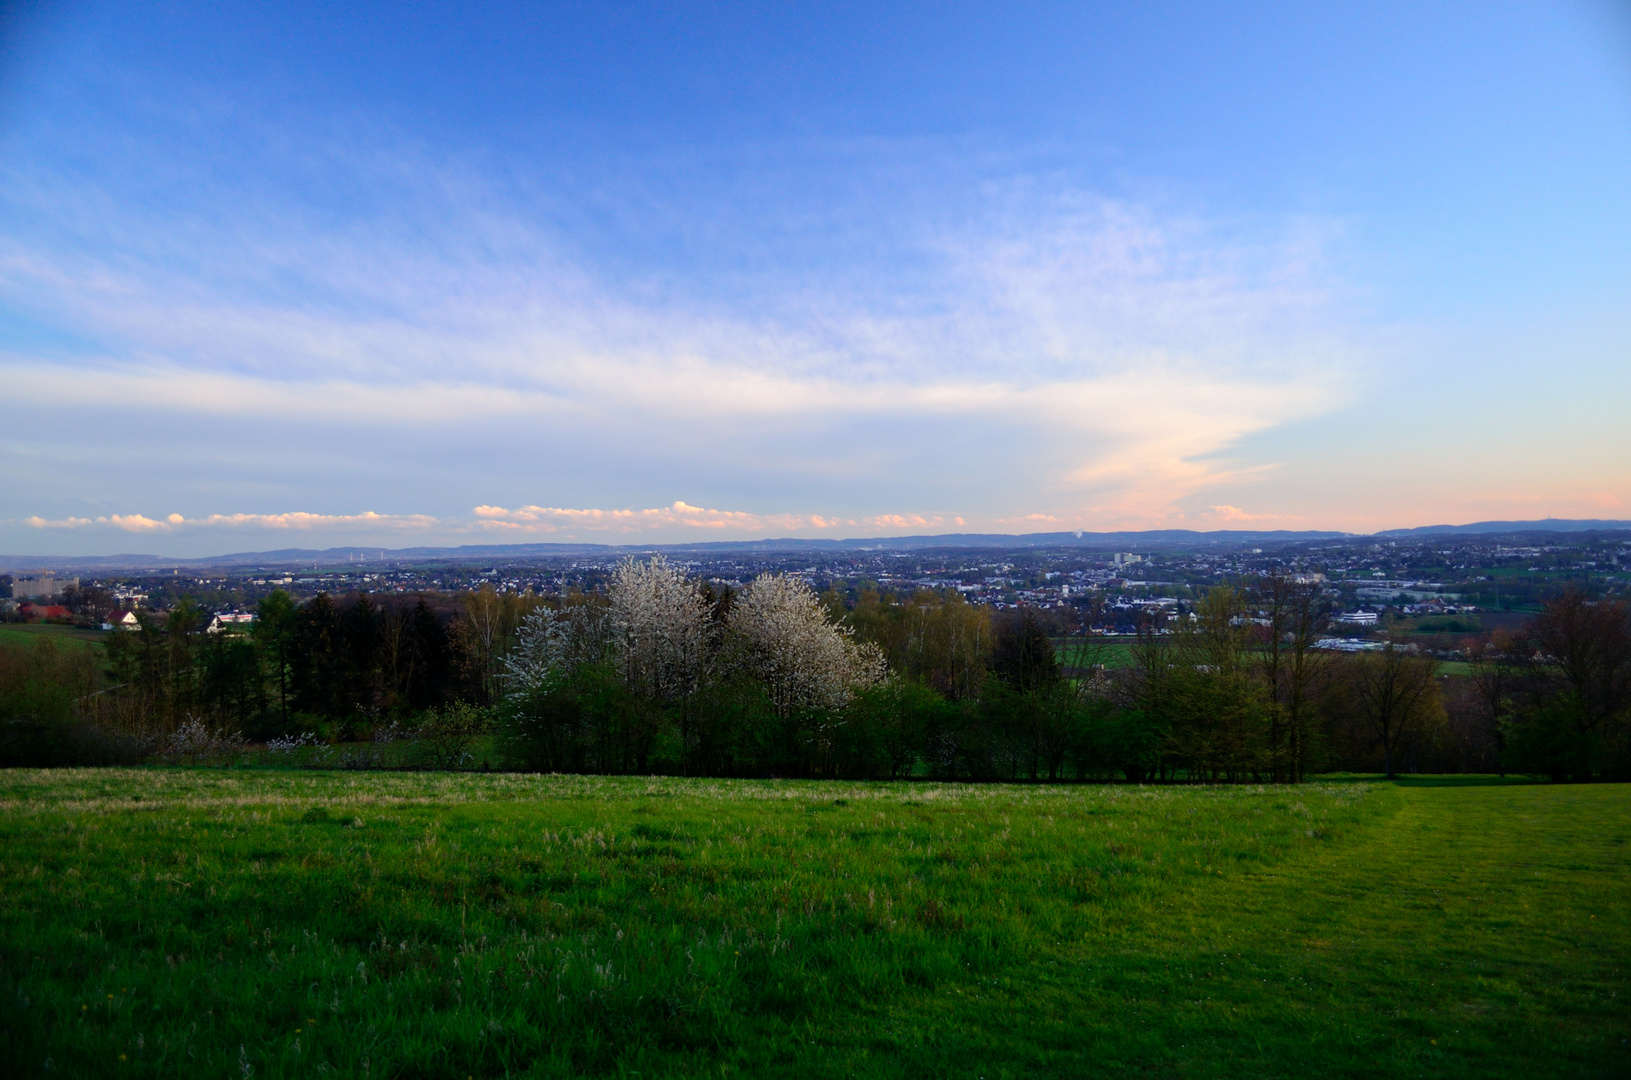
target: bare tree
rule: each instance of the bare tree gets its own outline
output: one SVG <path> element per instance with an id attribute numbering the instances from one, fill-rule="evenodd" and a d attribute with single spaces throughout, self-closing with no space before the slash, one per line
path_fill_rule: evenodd
<path id="1" fill-rule="evenodd" d="M 1382 744 L 1386 777 L 1391 780 L 1395 775 L 1395 751 L 1407 740 L 1417 734 L 1428 720 L 1442 709 L 1436 678 L 1437 661 L 1429 656 L 1418 656 L 1391 642 L 1385 649 L 1359 658 L 1353 669 L 1353 690 L 1366 718 Z"/>
<path id="2" fill-rule="evenodd" d="M 1311 738 L 1316 716 L 1316 694 L 1331 656 L 1315 648 L 1324 626 L 1318 582 L 1300 580 L 1283 572 L 1272 575 L 1258 586 L 1256 598 L 1267 621 L 1261 658 L 1261 673 L 1270 690 L 1272 705 L 1269 734 L 1274 780 L 1296 783 L 1303 781 L 1311 752 Z"/>
<path id="3" fill-rule="evenodd" d="M 1552 668 L 1574 700 L 1575 723 L 1581 736 L 1597 735 L 1622 718 L 1631 706 L 1631 620 L 1624 602 L 1591 599 L 1572 588 L 1548 604 L 1530 621 L 1529 632 L 1546 665 Z"/>
<path id="4" fill-rule="evenodd" d="M 1515 684 L 1527 665 L 1522 654 L 1522 643 L 1508 634 L 1498 632 L 1470 654 L 1472 674 L 1470 682 L 1480 727 L 1494 746 L 1501 775 L 1505 775 L 1503 722 Z"/>
<path id="5" fill-rule="evenodd" d="M 932 685 L 941 693 L 956 701 L 979 697 L 995 635 L 989 608 L 969 603 L 954 591 L 936 592 L 921 589 L 910 595 L 886 596 L 870 588 L 862 591 L 854 608 L 845 612 L 837 596 L 831 596 L 827 605 L 835 618 L 854 631 L 858 640 L 875 643 L 884 652 L 892 672 Z"/>
<path id="6" fill-rule="evenodd" d="M 478 590 L 464 595 L 462 604 L 466 630 L 466 639 L 473 653 L 483 696 L 489 700 L 497 695 L 500 672 L 499 640 L 503 630 L 505 607 L 503 599 L 490 584 L 485 584 Z"/>

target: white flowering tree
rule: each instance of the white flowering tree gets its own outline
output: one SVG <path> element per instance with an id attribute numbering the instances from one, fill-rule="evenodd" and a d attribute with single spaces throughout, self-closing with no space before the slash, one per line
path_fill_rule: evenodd
<path id="1" fill-rule="evenodd" d="M 848 630 L 833 623 L 809 586 L 797 578 L 774 574 L 757 577 L 731 611 L 729 626 L 739 652 L 739 662 L 764 683 L 778 712 L 784 716 L 801 709 L 838 709 L 847 703 L 855 691 L 869 687 L 885 678 L 884 657 L 874 645 L 856 643 Z"/>
<path id="2" fill-rule="evenodd" d="M 610 621 L 607 607 L 589 598 L 579 597 L 557 609 L 540 606 L 524 618 L 517 632 L 515 645 L 505 661 L 506 674 L 512 694 L 522 696 L 541 689 L 585 664 L 605 659 L 609 645 Z"/>
<path id="3" fill-rule="evenodd" d="M 629 559 L 620 564 L 608 589 L 610 626 L 621 673 L 629 690 L 643 698 L 674 702 L 689 697 L 697 688 L 707 662 L 709 606 L 697 583 L 659 555 L 643 563 Z"/>

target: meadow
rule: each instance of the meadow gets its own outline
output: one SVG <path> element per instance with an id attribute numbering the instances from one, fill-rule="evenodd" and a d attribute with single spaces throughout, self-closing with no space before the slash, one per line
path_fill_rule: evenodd
<path id="1" fill-rule="evenodd" d="M 44 623 L 2 623 L 0 627 L 0 643 L 10 643 L 20 645 L 31 645 L 48 640 L 65 645 L 91 647 L 100 647 L 108 634 L 99 630 L 90 630 L 68 625 Z"/>
<path id="2" fill-rule="evenodd" d="M 1631 1076 L 1631 787 L 1341 779 L 1290 787 L 1010 786 L 144 768 L 0 772 L 0 1018 L 7 1075 L 279 1077 L 716 1076 Z"/>

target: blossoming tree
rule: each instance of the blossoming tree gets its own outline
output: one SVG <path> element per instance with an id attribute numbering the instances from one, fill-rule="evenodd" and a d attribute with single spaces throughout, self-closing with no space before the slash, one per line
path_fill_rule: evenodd
<path id="1" fill-rule="evenodd" d="M 870 687 L 885 678 L 884 655 L 874 645 L 855 643 L 849 631 L 833 623 L 807 583 L 780 573 L 757 577 L 731 612 L 729 624 L 741 664 L 763 682 L 778 712 L 784 715 L 803 709 L 837 709 L 845 705 L 856 690 Z"/>

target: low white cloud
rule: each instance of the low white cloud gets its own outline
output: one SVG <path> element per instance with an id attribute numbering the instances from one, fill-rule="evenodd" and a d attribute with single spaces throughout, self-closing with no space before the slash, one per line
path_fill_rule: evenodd
<path id="1" fill-rule="evenodd" d="M 62 519 L 50 520 L 36 516 L 31 516 L 24 519 L 25 524 L 34 528 L 52 528 L 69 529 L 80 528 L 97 524 L 97 519 L 90 518 L 70 517 Z M 101 523 L 106 524 L 108 519 L 102 518 Z"/>
<path id="2" fill-rule="evenodd" d="M 529 505 L 513 509 L 487 505 L 478 506 L 473 511 L 480 528 L 503 533 L 553 533 L 569 530 L 591 532 L 613 532 L 629 534 L 665 528 L 696 529 L 715 531 L 749 532 L 769 527 L 797 530 L 812 527 L 811 519 L 796 515 L 763 515 L 696 507 L 677 500 L 671 506 L 642 509 L 609 509 L 546 507 Z"/>
<path id="3" fill-rule="evenodd" d="M 757 513 L 696 507 L 681 500 L 664 507 L 611 509 L 526 506 L 512 508 L 488 505 L 475 506 L 468 518 L 415 514 L 397 515 L 368 512 L 342 515 L 296 512 L 272 514 L 220 513 L 191 517 L 175 513 L 156 518 L 137 513 L 51 519 L 31 515 L 22 522 L 33 529 L 112 529 L 134 533 L 164 533 L 190 529 L 218 529 L 377 532 L 434 531 L 445 536 L 485 532 L 508 536 L 563 534 L 563 539 L 582 534 L 608 533 L 630 536 L 655 533 L 700 531 L 736 537 L 775 532 L 813 535 L 860 527 L 888 531 L 935 528 L 945 524 L 945 516 L 914 513 L 897 513 L 848 518 L 812 513 Z"/>
<path id="4" fill-rule="evenodd" d="M 785 513 L 757 513 L 704 508 L 677 501 L 669 506 L 639 509 L 564 508 L 529 505 L 513 509 L 484 505 L 473 509 L 477 528 L 508 534 L 577 532 L 610 532 L 630 534 L 676 530 L 697 530 L 745 535 L 761 534 L 771 531 L 794 533 L 819 533 L 859 527 L 886 530 L 938 527 L 945 522 L 944 516 L 909 513 L 885 514 L 854 518 L 817 514 Z"/>
<path id="5" fill-rule="evenodd" d="M 1246 524 L 1262 522 L 1298 522 L 1306 520 L 1303 516 L 1266 513 L 1254 513 L 1229 505 L 1215 505 L 1207 508 L 1207 512 L 1204 516 L 1214 519 L 1219 522 Z"/>

